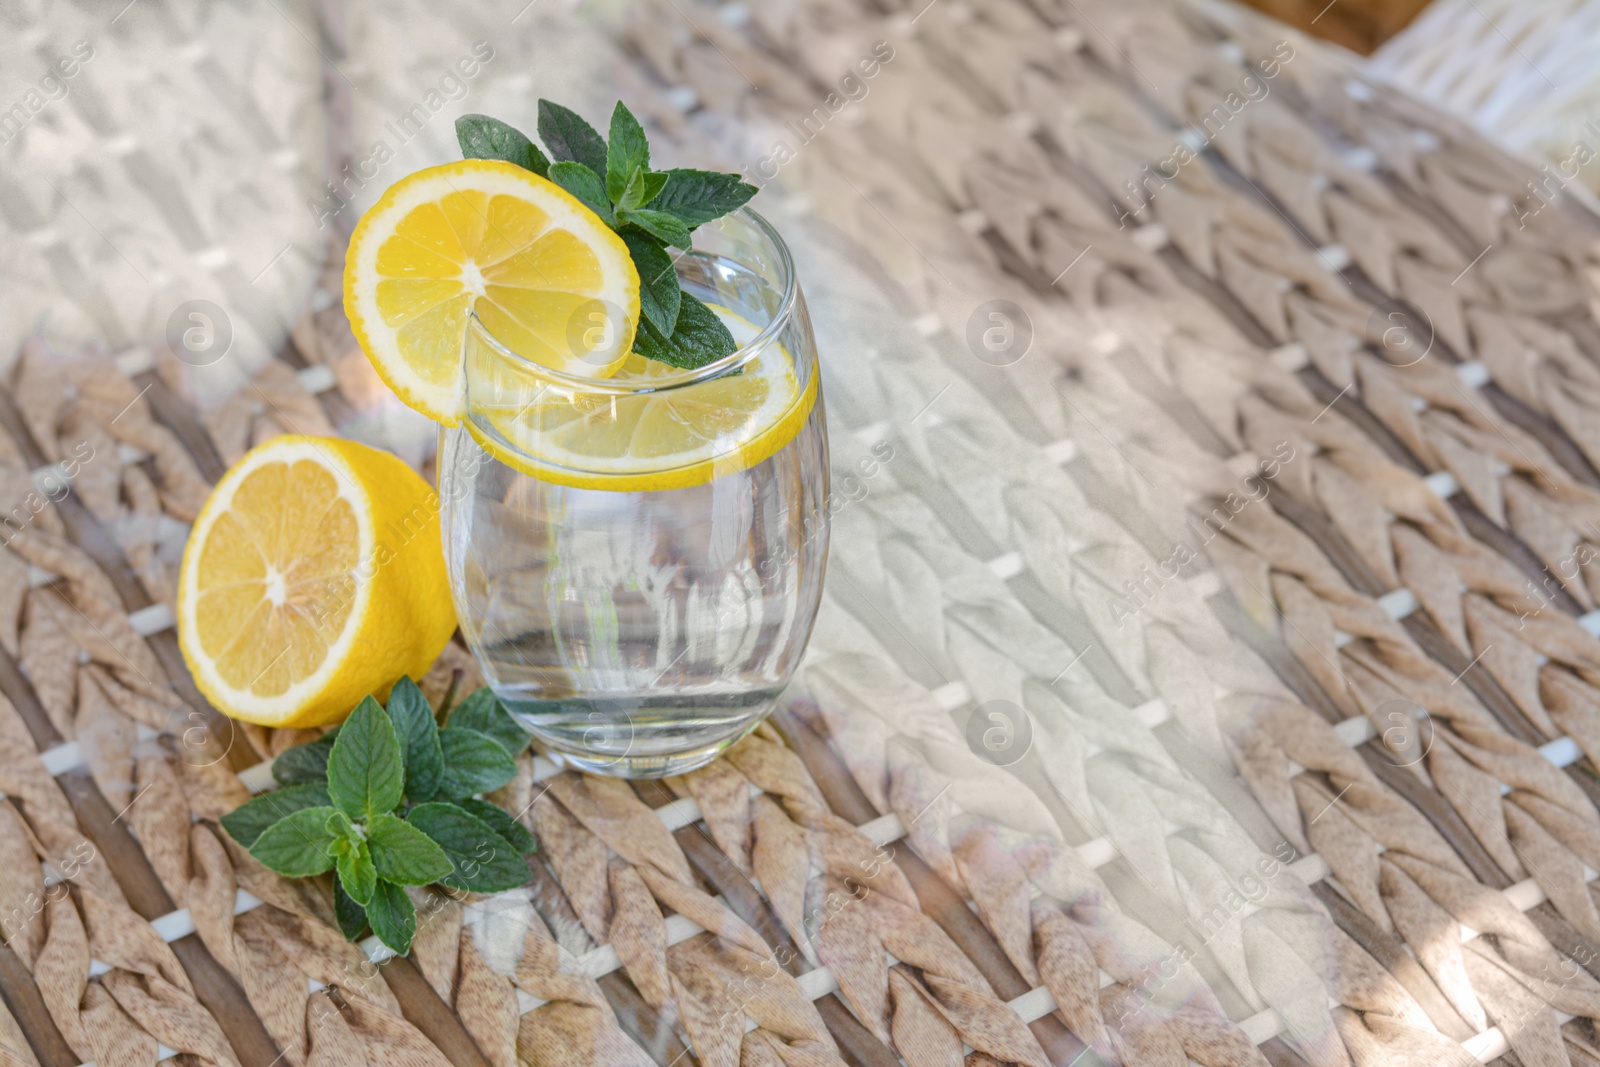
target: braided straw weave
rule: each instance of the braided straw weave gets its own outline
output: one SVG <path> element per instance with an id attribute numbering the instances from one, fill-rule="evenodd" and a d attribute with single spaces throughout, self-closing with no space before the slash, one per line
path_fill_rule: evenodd
<path id="1" fill-rule="evenodd" d="M 269 760 L 310 734 L 229 724 L 194 692 L 171 632 L 175 563 L 206 489 L 248 446 L 282 432 L 329 433 L 358 424 L 371 389 L 335 301 L 324 297 L 244 390 L 201 411 L 184 368 L 165 350 L 60 355 L 29 341 L 0 391 L 0 490 L 11 518 L 0 560 L 0 922 L 0 1058 L 21 1064 L 545 1064 L 1182 1066 L 1465 1064 L 1499 1058 L 1533 1067 L 1600 1061 L 1599 793 L 1600 619 L 1600 337 L 1590 305 L 1595 221 L 1567 204 L 1517 210 L 1525 169 L 1436 114 L 1356 79 L 1301 40 L 1229 8 L 1140 0 L 862 6 L 815 0 L 719 8 L 673 0 L 620 15 L 617 80 L 675 156 L 737 168 L 769 186 L 760 203 L 792 240 L 823 343 L 835 466 L 834 537 L 825 609 L 789 707 L 704 771 L 640 786 L 570 774 L 531 752 L 498 797 L 540 839 L 530 886 L 487 898 L 418 894 L 419 932 L 410 958 L 343 942 L 321 884 L 281 880 L 232 844 L 215 819 L 270 783 Z M 999 360 L 972 339 L 998 299 L 1022 313 L 1032 345 Z M 481 681 L 466 650 L 452 645 L 423 685 L 436 706 Z M 998 757 L 980 738 L 1000 721 L 1023 738 Z"/>
<path id="2" fill-rule="evenodd" d="M 929 6 L 867 17 L 838 5 L 752 9 L 748 19 L 690 19 L 666 5 L 633 38 L 665 84 L 685 84 L 743 125 L 702 120 L 684 128 L 801 200 L 929 343 L 885 336 L 829 405 L 869 439 L 885 421 L 908 440 L 893 483 L 839 513 L 830 606 L 807 677 L 816 722 L 836 737 L 862 792 L 911 826 L 913 847 L 966 895 L 1024 977 L 1047 973 L 1042 954 L 1076 938 L 1094 946 L 1106 986 L 1098 1019 L 1071 1018 L 1077 1034 L 1130 1033 L 1207 1008 L 1237 1020 L 1271 1057 L 1334 1063 L 1429 1055 L 1555 1062 L 1591 1055 L 1595 956 L 1593 773 L 1583 763 L 1594 742 L 1592 558 L 1594 334 L 1587 276 L 1595 221 L 1565 208 L 1513 211 L 1529 174 L 1454 125 L 1371 87 L 1244 15 L 1224 9 L 1070 3 Z M 974 305 L 1015 298 L 1052 350 L 995 373 L 958 351 Z M 958 710 L 1002 699 L 1027 708 L 1035 748 L 1003 776 L 966 758 Z M 1432 338 L 1421 358 L 1385 345 L 1400 299 Z M 865 95 L 839 78 L 881 40 L 895 48 Z M 1249 879 L 1284 844 L 1312 890 Z M 1236 770 L 1266 816 L 1237 799 Z M 1128 1014 L 1128 996 L 1171 1009 Z M 837 85 L 829 121 L 811 110 Z"/>

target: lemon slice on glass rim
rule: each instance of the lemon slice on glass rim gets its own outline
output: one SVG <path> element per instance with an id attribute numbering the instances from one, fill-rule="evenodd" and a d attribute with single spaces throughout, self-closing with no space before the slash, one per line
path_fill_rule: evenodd
<path id="1" fill-rule="evenodd" d="M 461 354 L 469 313 L 476 313 L 488 329 L 521 357 L 556 371 L 600 379 L 616 373 L 631 351 L 640 306 L 638 274 L 624 241 L 587 207 L 556 184 L 511 163 L 473 159 L 425 169 L 397 181 L 359 221 L 348 246 L 344 284 L 344 308 L 358 342 L 380 376 L 405 404 L 445 425 L 457 426 L 465 412 Z M 594 330 L 597 315 L 611 328 Z"/>
<path id="2" fill-rule="evenodd" d="M 506 354 L 474 338 L 468 341 L 469 374 L 479 375 L 464 426 L 483 449 L 510 467 L 542 480 L 571 487 L 623 491 L 653 491 L 693 486 L 753 466 L 772 456 L 797 436 L 810 414 L 818 393 L 815 369 L 802 388 L 791 355 L 773 338 L 736 373 L 683 383 L 694 374 L 632 353 L 612 377 L 589 388 L 571 379 L 521 373 Z M 711 306 L 742 346 L 760 333 L 751 323 L 725 308 Z"/>

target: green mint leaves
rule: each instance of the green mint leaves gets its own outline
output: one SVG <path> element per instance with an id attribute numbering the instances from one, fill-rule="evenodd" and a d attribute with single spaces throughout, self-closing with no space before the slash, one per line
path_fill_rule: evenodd
<path id="1" fill-rule="evenodd" d="M 425 885 L 442 880 L 452 874 L 454 867 L 444 850 L 422 830 L 393 815 L 381 814 L 373 817 L 368 828 L 377 874 L 386 880 L 401 885 Z M 526 864 L 522 872 L 526 881 Z"/>
<path id="2" fill-rule="evenodd" d="M 478 731 L 451 725 L 440 733 L 445 769 L 438 792 L 442 798 L 458 798 L 496 789 L 515 775 L 515 764 L 505 748 L 494 739 Z"/>
<path id="3" fill-rule="evenodd" d="M 458 703 L 452 711 L 447 724 L 449 730 L 467 729 L 486 735 L 499 742 L 508 752 L 519 753 L 529 745 L 530 735 L 505 711 L 504 707 L 489 688 L 484 687 L 471 694 Z"/>
<path id="4" fill-rule="evenodd" d="M 455 708 L 442 730 L 418 686 L 404 677 L 393 686 L 386 709 L 369 695 L 342 724 L 315 741 L 286 750 L 273 763 L 273 774 L 282 787 L 247 802 L 221 819 L 224 828 L 266 866 L 288 877 L 309 877 L 333 871 L 335 915 L 347 939 L 357 940 L 368 928 L 400 955 L 408 952 L 416 929 L 415 910 L 404 887 L 437 884 L 474 892 L 496 892 L 525 884 L 531 874 L 525 856 L 536 847 L 531 834 L 506 811 L 475 796 L 506 784 L 516 773 L 515 755 L 527 748 L 530 738 L 486 687 L 470 695 Z"/>
<path id="5" fill-rule="evenodd" d="M 573 111 L 542 98 L 538 103 L 538 132 L 554 159 L 579 163 L 602 177 L 606 172 L 608 157 L 606 141 L 584 120 Z"/>
<path id="6" fill-rule="evenodd" d="M 415 684 L 397 684 L 391 692 L 387 710 L 401 746 L 404 771 L 404 794 L 413 798 L 430 798 L 436 794 L 444 775 L 444 759 L 437 726 L 432 709 Z"/>
<path id="7" fill-rule="evenodd" d="M 494 159 L 510 162 L 547 178 L 551 161 L 522 133 L 503 123 L 480 115 L 467 115 L 457 120 L 456 127 L 464 158 Z"/>
<path id="8" fill-rule="evenodd" d="M 495 892 L 523 885 L 530 879 L 526 862 L 489 823 L 458 804 L 446 802 L 432 802 L 413 809 L 408 820 L 448 854 L 449 869 L 437 880 L 454 888 L 479 892 Z"/>
<path id="9" fill-rule="evenodd" d="M 683 298 L 672 258 L 662 245 L 647 234 L 627 230 L 620 235 L 629 248 L 641 281 L 641 330 L 636 332 L 634 349 L 650 358 L 656 358 L 644 346 L 651 336 L 643 333 L 644 326 L 663 322 L 672 323 L 675 332 Z"/>
<path id="10" fill-rule="evenodd" d="M 712 311 L 702 303 L 684 294 L 677 324 L 670 341 L 652 328 L 648 322 L 641 321 L 634 349 L 649 358 L 687 369 L 702 366 L 728 353 L 723 347 L 723 338 L 728 331 Z"/>
<path id="11" fill-rule="evenodd" d="M 367 819 L 378 813 L 390 811 L 400 803 L 404 788 L 404 764 L 396 729 L 383 707 L 369 695 L 351 713 L 344 724 L 329 756 L 327 785 L 335 806 L 351 819 Z"/>
<path id="12" fill-rule="evenodd" d="M 750 199 L 756 190 L 734 174 L 686 169 L 672 169 L 664 173 L 667 179 L 663 188 L 652 204 L 655 210 L 675 216 L 691 229 L 735 211 Z"/>
<path id="13" fill-rule="evenodd" d="M 537 129 L 544 151 L 511 126 L 483 115 L 466 115 L 456 121 L 458 139 L 464 157 L 508 161 L 551 180 L 582 202 L 625 240 L 640 278 L 642 307 L 633 350 L 646 357 L 688 370 L 703 366 L 736 351 L 737 344 L 721 320 L 695 297 L 681 290 L 669 247 L 689 251 L 694 229 L 741 208 L 758 190 L 734 174 L 685 169 L 651 170 L 648 140 L 640 123 L 620 101 L 610 117 L 609 142 L 575 112 L 546 100 L 539 100 Z"/>
<path id="14" fill-rule="evenodd" d="M 313 807 L 300 810 L 278 822 L 259 835 L 251 849 L 252 854 L 267 866 L 288 877 L 308 877 L 323 873 L 335 866 L 335 858 L 332 847 L 339 838 L 328 827 L 339 813 L 332 807 Z"/>
<path id="15" fill-rule="evenodd" d="M 620 206 L 630 187 L 636 191 L 635 200 L 650 199 L 643 194 L 646 174 L 653 180 L 657 177 L 650 172 L 650 152 L 646 135 L 640 123 L 619 101 L 611 117 L 608 145 L 606 149 L 604 174 L 608 196 Z M 656 195 L 665 183 L 665 176 L 660 176 L 660 184 L 656 186 Z M 636 202 L 628 206 L 641 206 Z"/>
<path id="16" fill-rule="evenodd" d="M 596 172 L 581 164 L 570 161 L 562 161 L 552 164 L 549 176 L 551 180 L 573 195 L 610 226 L 615 228 L 617 223 L 611 203 L 606 193 L 603 180 Z"/>

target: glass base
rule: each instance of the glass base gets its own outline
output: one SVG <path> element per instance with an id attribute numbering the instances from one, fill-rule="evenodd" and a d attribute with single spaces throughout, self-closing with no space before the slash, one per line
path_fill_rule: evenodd
<path id="1" fill-rule="evenodd" d="M 573 695 L 560 699 L 538 698 L 507 688 L 498 691 L 505 708 L 533 735 L 536 743 L 561 765 L 589 773 L 628 779 L 662 778 L 698 770 L 752 731 L 774 708 L 782 687 L 761 687 L 717 694 L 653 691 L 625 696 L 591 694 Z"/>
<path id="2" fill-rule="evenodd" d="M 749 727 L 735 735 L 710 745 L 688 751 L 667 754 L 610 756 L 569 751 L 556 747 L 546 738 L 540 737 L 549 756 L 557 765 L 586 773 L 626 779 L 655 779 L 686 774 L 705 766 L 748 734 L 762 720 L 763 716 L 751 722 Z"/>

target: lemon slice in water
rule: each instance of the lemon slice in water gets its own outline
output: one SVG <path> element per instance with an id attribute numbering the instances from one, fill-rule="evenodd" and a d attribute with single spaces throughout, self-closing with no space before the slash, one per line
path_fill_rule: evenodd
<path id="1" fill-rule="evenodd" d="M 795 438 L 811 413 L 818 392 L 815 372 L 802 388 L 789 353 L 774 341 L 737 373 L 691 384 L 613 394 L 553 383 L 522 374 L 489 347 L 469 343 L 469 358 L 482 361 L 470 370 L 480 378 L 465 426 L 481 446 L 505 464 L 540 479 L 569 486 L 620 491 L 650 491 L 698 485 L 763 462 Z M 684 371 L 632 353 L 606 385 L 647 387 L 651 382 L 682 377 Z M 755 336 L 754 326 L 725 309 L 714 308 L 740 342 Z"/>

